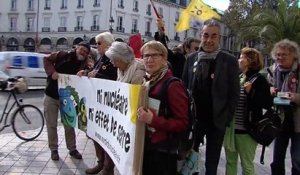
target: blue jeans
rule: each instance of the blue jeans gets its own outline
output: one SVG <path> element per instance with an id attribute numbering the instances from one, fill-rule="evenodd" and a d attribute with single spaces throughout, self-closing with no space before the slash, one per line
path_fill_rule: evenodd
<path id="1" fill-rule="evenodd" d="M 299 175 L 300 173 L 300 133 L 295 133 L 294 130 L 292 118 L 288 118 L 284 121 L 283 126 L 283 128 L 281 132 L 275 140 L 274 148 L 273 153 L 273 161 L 271 164 L 271 169 L 272 175 L 284 175 L 285 173 L 285 161 L 286 153 L 289 142 L 290 139 L 291 141 L 291 147 L 290 151 L 292 162 L 292 175 Z"/>

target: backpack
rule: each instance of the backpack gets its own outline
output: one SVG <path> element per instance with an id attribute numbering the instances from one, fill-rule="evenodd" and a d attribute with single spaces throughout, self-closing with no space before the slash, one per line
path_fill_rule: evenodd
<path id="1" fill-rule="evenodd" d="M 188 113 L 188 128 L 183 131 L 179 133 L 174 133 L 172 138 L 176 139 L 176 142 L 169 142 L 172 143 L 176 143 L 179 145 L 169 145 L 172 147 L 177 147 L 177 152 L 179 157 L 181 158 L 185 157 L 185 156 L 189 150 L 193 147 L 194 139 L 194 133 L 193 135 L 195 122 L 196 113 L 194 99 L 193 99 L 191 94 L 189 93 L 187 89 L 185 89 L 188 97 L 189 106 Z M 161 103 L 160 109 L 163 111 L 164 116 L 168 117 L 171 116 L 171 112 L 169 108 L 168 109 L 167 91 L 169 87 L 170 84 L 174 81 L 178 81 L 182 82 L 180 78 L 174 77 L 170 77 L 170 78 L 164 81 L 161 87 L 159 94 L 159 96 Z"/>

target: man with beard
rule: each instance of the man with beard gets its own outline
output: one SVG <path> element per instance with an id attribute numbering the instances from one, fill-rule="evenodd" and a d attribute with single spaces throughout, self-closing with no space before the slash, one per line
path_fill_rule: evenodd
<path id="1" fill-rule="evenodd" d="M 47 76 L 48 74 L 47 82 L 47 86 L 45 90 L 44 107 L 44 113 L 46 121 L 48 137 L 48 145 L 51 151 L 51 160 L 59 160 L 58 146 L 57 124 L 59 105 L 58 82 L 57 80 L 60 73 L 67 74 L 71 74 L 75 75 L 78 71 L 84 69 L 86 65 L 86 61 L 90 50 L 90 45 L 85 42 L 80 42 L 76 48 L 68 52 L 62 51 L 56 52 L 49 55 L 44 58 L 44 66 Z M 73 127 L 68 126 L 64 125 L 66 144 L 70 155 L 76 159 L 82 159 L 82 155 L 78 152 L 76 148 L 76 144 L 75 131 Z"/>

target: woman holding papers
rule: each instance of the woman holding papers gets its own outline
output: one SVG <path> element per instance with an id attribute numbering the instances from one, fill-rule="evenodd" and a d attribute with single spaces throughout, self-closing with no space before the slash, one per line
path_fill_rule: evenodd
<path id="1" fill-rule="evenodd" d="M 271 164 L 271 169 L 272 175 L 285 175 L 285 160 L 287 148 L 289 144 L 289 140 L 291 139 L 291 146 L 290 150 L 292 162 L 292 175 L 300 175 L 300 101 L 299 72 L 299 60 L 300 56 L 299 47 L 296 42 L 291 41 L 287 39 L 284 39 L 275 44 L 272 50 L 271 54 L 275 62 L 271 69 L 268 76 L 273 87 L 271 87 L 271 93 L 279 98 L 274 99 L 286 99 L 282 100 L 274 100 L 274 103 L 279 106 L 284 116 L 283 127 L 281 133 L 277 137 L 275 141 L 273 156 L 273 161 Z M 290 104 L 284 103 L 281 103 L 287 99 L 290 100 Z"/>
<path id="2" fill-rule="evenodd" d="M 167 50 L 163 44 L 157 41 L 149 41 L 141 49 L 142 57 L 145 63 L 146 71 L 146 76 L 144 85 L 148 88 L 149 92 L 148 91 L 149 100 L 154 99 L 158 104 L 152 106 L 159 106 L 159 109 L 154 109 L 149 106 L 143 106 L 138 109 L 138 119 L 146 124 L 145 145 L 144 149 L 143 170 L 143 175 L 173 175 L 177 173 L 177 149 L 178 145 L 174 145 L 172 141 L 174 141 L 176 134 L 186 129 L 188 125 L 188 99 L 185 88 L 181 82 L 182 81 L 172 81 L 167 88 L 167 93 L 163 94 L 160 94 L 163 83 L 173 76 L 167 65 Z M 165 108 L 163 108 L 161 102 L 162 96 L 166 96 L 166 101 Z M 170 109 L 167 116 L 164 109 Z"/>

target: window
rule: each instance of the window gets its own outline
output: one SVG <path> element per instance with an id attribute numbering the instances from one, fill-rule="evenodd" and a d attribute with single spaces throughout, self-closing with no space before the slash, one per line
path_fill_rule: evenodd
<path id="1" fill-rule="evenodd" d="M 84 5 L 83 0 L 78 0 L 78 3 L 77 8 L 83 8 L 84 7 L 83 3 Z"/>
<path id="2" fill-rule="evenodd" d="M 99 15 L 94 15 L 93 18 L 93 26 L 99 26 Z"/>
<path id="3" fill-rule="evenodd" d="M 27 18 L 26 31 L 33 31 L 33 21 L 34 21 L 32 17 L 29 17 Z"/>
<path id="4" fill-rule="evenodd" d="M 132 22 L 132 33 L 136 33 L 137 32 L 138 20 L 137 19 L 133 19 Z"/>
<path id="5" fill-rule="evenodd" d="M 151 23 L 152 22 L 148 21 L 146 23 L 146 32 L 150 32 L 151 27 Z"/>
<path id="6" fill-rule="evenodd" d="M 16 10 L 17 4 L 16 0 L 11 0 L 11 10 L 14 11 Z"/>
<path id="7" fill-rule="evenodd" d="M 77 16 L 76 25 L 76 27 L 82 27 L 83 25 L 83 16 Z"/>
<path id="8" fill-rule="evenodd" d="M 60 27 L 66 27 L 66 23 L 67 19 L 66 16 L 61 16 L 60 19 Z"/>
<path id="9" fill-rule="evenodd" d="M 45 5 L 44 9 L 47 10 L 49 10 L 51 5 L 51 0 L 45 0 Z"/>
<path id="10" fill-rule="evenodd" d="M 34 5 L 33 0 L 28 0 L 28 9 L 29 11 L 33 11 L 33 7 Z"/>
<path id="11" fill-rule="evenodd" d="M 175 21 L 178 22 L 179 20 L 180 13 L 176 11 L 175 16 Z"/>
<path id="12" fill-rule="evenodd" d="M 118 32 L 122 32 L 123 30 L 123 17 L 122 16 L 118 16 L 117 19 L 117 30 Z"/>
<path id="13" fill-rule="evenodd" d="M 50 17 L 44 17 L 44 27 L 50 27 Z"/>
<path id="14" fill-rule="evenodd" d="M 147 6 L 146 14 L 150 16 L 151 14 L 151 5 L 149 3 Z"/>
<path id="15" fill-rule="evenodd" d="M 62 0 L 61 3 L 62 1 L 61 5 L 61 9 L 67 9 L 67 0 Z"/>
<path id="16" fill-rule="evenodd" d="M 15 56 L 13 57 L 12 66 L 17 67 L 22 67 L 23 63 L 22 62 L 22 57 L 20 56 Z"/>
<path id="17" fill-rule="evenodd" d="M 16 26 L 17 22 L 17 18 L 15 17 L 11 17 L 10 20 L 10 31 L 16 31 L 17 30 Z"/>
<path id="18" fill-rule="evenodd" d="M 94 0 L 94 2 L 93 6 L 96 7 L 100 7 L 100 0 Z"/>
<path id="19" fill-rule="evenodd" d="M 158 12 L 161 18 L 163 18 L 163 8 L 161 7 L 159 7 L 159 12 Z"/>
<path id="20" fill-rule="evenodd" d="M 36 56 L 28 56 L 28 61 L 27 59 L 28 63 L 28 67 L 31 68 L 39 68 L 39 58 Z"/>
<path id="21" fill-rule="evenodd" d="M 123 0 L 118 0 L 118 8 L 124 8 L 124 5 Z"/>
<path id="22" fill-rule="evenodd" d="M 138 0 L 134 0 L 133 5 L 133 11 L 138 12 Z"/>

